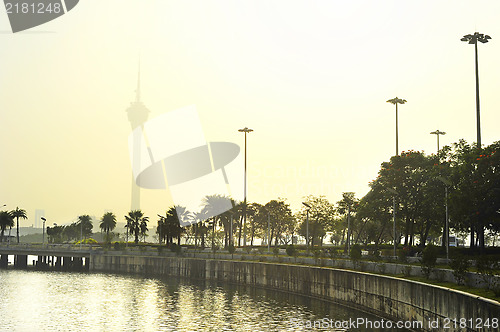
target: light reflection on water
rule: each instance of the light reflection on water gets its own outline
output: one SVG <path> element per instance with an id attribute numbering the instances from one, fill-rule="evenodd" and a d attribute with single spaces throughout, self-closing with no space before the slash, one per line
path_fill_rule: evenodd
<path id="1" fill-rule="evenodd" d="M 134 276 L 94 273 L 45 272 L 10 270 L 0 270 L 0 331 L 307 331 L 320 331 L 321 329 L 302 329 L 290 323 L 290 319 L 311 320 L 311 321 L 327 318 L 338 320 L 361 317 L 377 318 L 330 303 L 290 294 L 242 286 L 214 284 L 210 282 L 173 279 L 154 279 Z M 344 331 L 339 329 L 329 331 Z"/>

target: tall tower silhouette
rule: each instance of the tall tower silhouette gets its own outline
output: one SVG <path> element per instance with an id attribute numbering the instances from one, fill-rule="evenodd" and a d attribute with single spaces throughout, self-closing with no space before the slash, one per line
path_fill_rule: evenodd
<path id="1" fill-rule="evenodd" d="M 145 106 L 141 100 L 141 89 L 140 74 L 141 76 L 140 64 L 139 64 L 137 84 L 136 93 L 136 97 L 135 101 L 131 102 L 130 106 L 126 110 L 128 117 L 132 130 L 138 127 L 143 125 L 147 120 L 150 112 Z M 131 201 L 131 210 L 140 210 L 140 188 L 135 182 L 133 174 L 132 176 Z M 133 151 L 134 159 L 132 160 L 132 164 L 133 170 L 135 165 L 140 165 L 140 160 L 141 152 L 140 137 L 134 137 L 133 144 Z"/>

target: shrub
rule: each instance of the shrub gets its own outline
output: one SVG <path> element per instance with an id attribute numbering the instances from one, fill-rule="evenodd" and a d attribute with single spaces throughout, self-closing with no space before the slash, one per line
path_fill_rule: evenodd
<path id="1" fill-rule="evenodd" d="M 350 257 L 353 262 L 356 262 L 360 260 L 362 256 L 361 248 L 359 244 L 354 244 L 351 248 L 350 253 Z"/>
<path id="2" fill-rule="evenodd" d="M 422 272 L 427 279 L 429 279 L 431 274 L 433 271 L 436 265 L 438 251 L 436 247 L 432 245 L 428 245 L 423 251 L 421 261 L 421 266 Z"/>
<path id="3" fill-rule="evenodd" d="M 246 250 L 247 254 L 250 254 L 252 250 L 252 247 L 251 246 L 247 246 L 246 248 L 245 246 L 245 252 Z"/>
<path id="4" fill-rule="evenodd" d="M 86 238 L 88 239 L 84 239 L 75 243 L 76 244 L 98 244 L 98 243 L 95 239 L 91 238 Z"/>
<path id="5" fill-rule="evenodd" d="M 235 244 L 230 244 L 228 247 L 228 252 L 232 255 L 235 253 L 236 249 L 234 245 Z"/>
<path id="6" fill-rule="evenodd" d="M 259 254 L 262 254 L 260 255 L 264 254 L 267 248 L 263 247 L 259 247 L 257 250 Z"/>
<path id="7" fill-rule="evenodd" d="M 273 255 L 276 257 L 278 257 L 279 253 L 279 249 L 278 247 L 274 247 L 273 250 Z"/>
<path id="8" fill-rule="evenodd" d="M 337 255 L 337 249 L 335 248 L 327 248 L 329 249 L 325 249 L 329 255 L 331 259 L 334 259 Z"/>
<path id="9" fill-rule="evenodd" d="M 397 258 L 399 262 L 403 263 L 407 263 L 408 261 L 408 252 L 407 248 L 403 248 L 402 250 L 398 250 L 397 253 Z"/>
<path id="10" fill-rule="evenodd" d="M 294 245 L 292 244 L 291 244 L 287 246 L 286 251 L 287 255 L 290 256 L 295 256 L 297 252 L 297 251 Z"/>
<path id="11" fill-rule="evenodd" d="M 321 250 L 317 248 L 313 248 L 315 249 L 312 249 L 312 252 L 316 263 L 318 263 L 318 261 L 321 255 Z"/>
<path id="12" fill-rule="evenodd" d="M 113 246 L 114 250 L 123 250 L 125 247 L 125 243 L 121 242 L 114 242 Z"/>
<path id="13" fill-rule="evenodd" d="M 436 280 L 440 282 L 443 282 L 445 279 L 445 271 L 441 270 L 437 270 L 435 273 L 436 277 Z"/>
<path id="14" fill-rule="evenodd" d="M 373 260 L 375 261 L 379 261 L 380 259 L 380 250 L 374 249 L 371 254 Z"/>
<path id="15" fill-rule="evenodd" d="M 175 253 L 179 255 L 181 252 L 182 248 L 181 246 L 174 243 L 173 242 L 170 246 L 170 250 Z"/>
<path id="16" fill-rule="evenodd" d="M 493 283 L 494 279 L 494 275 L 495 269 L 498 263 L 493 259 L 490 256 L 484 255 L 477 257 L 476 263 L 476 267 L 478 272 L 485 283 L 487 288 L 491 290 L 493 286 L 495 286 Z"/>
<path id="17" fill-rule="evenodd" d="M 496 297 L 500 297 L 500 283 L 497 281 L 495 281 L 491 287 L 491 289 L 493 292 L 495 296 Z"/>
<path id="18" fill-rule="evenodd" d="M 412 276 L 411 275 L 412 267 L 408 265 L 404 265 L 406 266 L 403 266 L 402 271 L 403 275 L 406 277 Z"/>
<path id="19" fill-rule="evenodd" d="M 453 270 L 453 275 L 456 281 L 459 285 L 465 284 L 468 269 L 470 265 L 469 261 L 462 255 L 458 255 L 453 259 L 452 259 L 449 265 Z"/>

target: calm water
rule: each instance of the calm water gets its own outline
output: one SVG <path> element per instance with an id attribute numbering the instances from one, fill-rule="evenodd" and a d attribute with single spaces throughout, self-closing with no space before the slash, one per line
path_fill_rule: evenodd
<path id="1" fill-rule="evenodd" d="M 302 327 L 291 323 L 291 319 L 297 319 L 304 323 L 327 318 L 337 321 L 363 317 L 374 320 L 380 319 L 347 308 L 314 299 L 261 289 L 187 280 L 146 278 L 134 276 L 107 274 L 0 270 L 0 331 L 325 331 L 343 331 L 347 329 L 323 328 L 312 328 Z"/>

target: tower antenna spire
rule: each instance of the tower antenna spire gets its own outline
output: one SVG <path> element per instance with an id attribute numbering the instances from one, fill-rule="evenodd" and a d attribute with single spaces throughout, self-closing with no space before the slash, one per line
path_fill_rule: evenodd
<path id="1" fill-rule="evenodd" d="M 140 58 L 139 56 L 138 71 L 138 76 L 136 92 L 136 102 L 140 102 L 141 100 L 141 88 L 140 84 L 141 84 L 140 80 L 141 76 L 141 63 Z"/>

